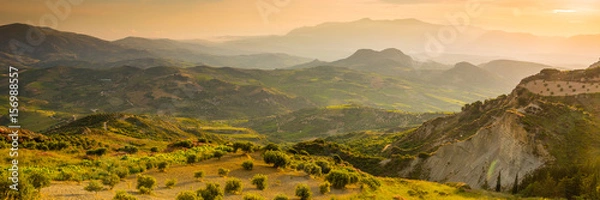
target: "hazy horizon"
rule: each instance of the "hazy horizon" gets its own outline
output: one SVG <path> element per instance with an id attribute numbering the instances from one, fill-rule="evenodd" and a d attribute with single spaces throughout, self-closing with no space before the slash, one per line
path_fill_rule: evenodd
<path id="1" fill-rule="evenodd" d="M 297 28 L 317 25 L 329 22 L 348 22 L 368 18 L 375 20 L 389 20 L 413 18 L 428 23 L 444 25 L 452 24 L 449 19 L 453 16 L 470 11 L 478 11 L 469 17 L 470 27 L 511 32 L 529 33 L 540 36 L 567 36 L 600 34 L 600 27 L 593 25 L 600 23 L 600 2 L 588 0 L 567 1 L 563 0 L 542 1 L 538 0 L 517 1 L 471 0 L 432 0 L 428 1 L 386 0 L 329 1 L 323 2 L 312 0 L 305 1 L 281 0 L 277 1 L 263 0 L 243 2 L 232 0 L 207 0 L 199 1 L 179 0 L 168 3 L 156 0 L 133 0 L 129 1 L 65 0 L 55 4 L 30 1 L 5 1 L 0 9 L 0 24 L 23 23 L 39 26 L 48 26 L 59 30 L 85 34 L 112 41 L 127 37 L 164 38 L 179 40 L 202 39 L 213 39 L 230 36 L 248 36 L 283 35 Z M 53 14 L 56 18 L 47 18 Z"/>

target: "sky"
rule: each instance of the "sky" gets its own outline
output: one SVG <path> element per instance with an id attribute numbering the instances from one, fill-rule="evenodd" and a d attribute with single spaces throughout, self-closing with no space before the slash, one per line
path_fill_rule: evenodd
<path id="1" fill-rule="evenodd" d="M 342 22 L 370 18 L 375 20 L 390 19 L 415 18 L 426 22 L 440 24 L 449 24 L 448 16 L 467 13 L 475 8 L 481 12 L 473 13 L 469 19 L 474 26 L 492 30 L 501 30 L 513 32 L 526 32 L 538 35 L 553 36 L 570 36 L 584 34 L 600 34 L 600 0 L 595 0 L 0 0 L 0 24 L 21 23 L 46 26 L 60 30 L 86 34 L 108 40 L 115 40 L 130 36 L 153 38 L 192 39 L 208 39 L 226 36 L 281 35 L 299 27 L 312 26 L 327 22 Z"/>

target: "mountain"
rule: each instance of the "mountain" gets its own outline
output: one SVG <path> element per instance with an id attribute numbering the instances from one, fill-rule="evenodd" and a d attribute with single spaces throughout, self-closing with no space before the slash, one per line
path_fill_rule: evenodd
<path id="1" fill-rule="evenodd" d="M 590 66 L 589 68 L 596 68 L 600 67 L 600 61 L 599 61 L 595 63 Z"/>
<path id="2" fill-rule="evenodd" d="M 460 62 L 462 63 L 457 63 L 454 67 L 441 73 L 438 77 L 434 79 L 437 83 L 443 86 L 464 87 L 489 88 L 496 88 L 499 90 L 510 90 L 508 88 L 513 87 L 512 85 L 508 85 L 502 78 L 484 69 L 467 62 Z"/>
<path id="3" fill-rule="evenodd" d="M 385 149 L 390 159 L 384 168 L 395 171 L 397 175 L 441 182 L 464 182 L 475 188 L 495 187 L 500 179 L 501 191 L 509 191 L 514 185 L 516 179 L 520 193 L 527 196 L 540 196 L 552 198 L 573 198 L 580 195 L 585 198 L 594 199 L 599 195 L 597 190 L 600 161 L 597 156 L 600 151 L 600 135 L 597 131 L 600 127 L 600 89 L 600 67 L 585 70 L 563 71 L 546 68 L 536 75 L 526 78 L 508 95 L 504 95 L 492 100 L 480 101 L 464 106 L 461 113 L 428 121 L 419 128 L 406 134 Z M 577 190 L 568 189 L 576 185 Z"/>
<path id="4" fill-rule="evenodd" d="M 554 67 L 542 64 L 529 62 L 508 60 L 495 60 L 479 65 L 479 67 L 496 74 L 506 81 L 512 86 L 516 85 L 523 79 L 529 76 L 536 74 L 543 69 L 548 68 L 556 68 Z"/>
<path id="5" fill-rule="evenodd" d="M 37 27 L 24 24 L 10 24 L 8 25 L 0 26 L 0 50 L 7 58 L 17 60 L 24 65 L 30 65 L 34 64 L 41 65 L 45 65 L 42 63 L 49 63 L 67 60 L 75 60 L 92 62 L 111 61 L 115 61 L 127 59 L 134 59 L 153 56 L 147 52 L 139 50 L 125 48 L 97 38 L 85 35 L 67 32 L 63 32 L 43 27 Z M 33 35 L 39 40 L 31 41 L 41 43 L 36 46 L 29 43 L 27 39 L 28 35 Z"/>
<path id="6" fill-rule="evenodd" d="M 172 66 L 187 67 L 202 64 L 243 68 L 260 68 L 267 69 L 284 68 L 307 62 L 311 59 L 280 53 L 261 53 L 251 54 L 241 53 L 246 51 L 240 51 L 177 41 L 165 39 L 150 39 L 130 37 L 111 42 L 85 35 L 54 30 L 49 28 L 32 26 L 24 24 L 8 24 L 0 27 L 0 60 L 3 64 L 41 68 L 57 66 L 64 66 L 102 68 L 127 65 L 145 68 L 160 66 Z M 27 39 L 28 33 L 40 38 L 39 45 L 30 45 Z"/>
<path id="7" fill-rule="evenodd" d="M 123 39 L 115 41 L 112 43 L 128 48 L 147 51 L 166 59 L 176 60 L 213 66 L 222 67 L 250 68 L 261 69 L 267 69 L 284 68 L 296 65 L 302 63 L 308 62 L 310 59 L 290 55 L 281 53 L 262 53 L 248 54 L 247 52 L 206 46 L 195 43 L 190 43 L 166 39 L 151 39 L 132 37 L 128 37 Z M 162 66 L 160 65 L 148 65 L 151 66 Z"/>
<path id="8" fill-rule="evenodd" d="M 305 57 L 315 58 L 328 61 L 337 60 L 351 53 L 357 49 L 375 49 L 394 48 L 401 49 L 409 55 L 417 56 L 424 61 L 431 60 L 448 64 L 464 61 L 475 63 L 487 62 L 499 59 L 522 60 L 547 63 L 559 66 L 576 66 L 580 68 L 597 59 L 595 52 L 600 51 L 600 35 L 583 35 L 568 37 L 550 37 L 540 36 L 524 33 L 515 33 L 496 30 L 485 30 L 471 25 L 466 29 L 458 28 L 448 25 L 428 23 L 414 19 L 380 20 L 362 19 L 348 22 L 330 22 L 308 27 L 297 28 L 284 35 L 240 38 L 221 43 L 219 46 L 226 48 L 267 52 L 284 52 Z M 444 31 L 454 31 L 456 38 L 452 40 L 445 40 L 439 36 Z M 564 61 L 567 56 L 569 61 Z"/>
<path id="9" fill-rule="evenodd" d="M 323 108 L 312 108 L 299 110 L 289 113 L 261 118 L 253 118 L 246 122 L 236 125 L 250 128 L 268 136 L 273 140 L 277 140 L 287 142 L 294 142 L 317 138 L 322 138 L 357 131 L 390 129 L 400 127 L 404 128 L 417 126 L 426 121 L 437 117 L 444 116 L 444 114 L 433 113 L 415 114 L 367 107 L 355 105 L 340 105 L 338 106 L 330 106 Z"/>

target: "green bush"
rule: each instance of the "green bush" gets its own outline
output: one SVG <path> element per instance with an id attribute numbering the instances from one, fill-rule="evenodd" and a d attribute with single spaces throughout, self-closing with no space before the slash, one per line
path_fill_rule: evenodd
<path id="1" fill-rule="evenodd" d="M 245 194 L 243 197 L 243 200 L 265 200 L 265 198 L 260 195 L 252 193 L 247 193 L 249 194 Z"/>
<path id="2" fill-rule="evenodd" d="M 89 150 L 86 151 L 86 155 L 90 155 L 90 156 L 94 155 L 97 156 L 101 156 L 107 153 L 107 149 L 105 148 L 97 148 L 99 149 Z"/>
<path id="3" fill-rule="evenodd" d="M 132 195 L 129 194 L 125 191 L 117 191 L 116 195 L 113 198 L 113 200 L 137 200 L 137 198 Z"/>
<path id="4" fill-rule="evenodd" d="M 224 156 L 225 154 L 225 152 L 220 150 L 216 150 L 215 152 L 214 150 L 213 156 L 220 160 L 220 158 Z"/>
<path id="5" fill-rule="evenodd" d="M 322 174 L 328 174 L 331 170 L 331 166 L 329 162 L 324 160 L 319 160 L 314 163 L 319 166 L 321 169 Z"/>
<path id="6" fill-rule="evenodd" d="M 203 171 L 196 171 L 194 174 L 194 178 L 196 178 L 198 180 L 202 180 L 204 178 L 205 174 L 205 172 Z"/>
<path id="7" fill-rule="evenodd" d="M 221 168 L 219 168 L 218 171 L 218 175 L 222 177 L 224 177 L 228 175 L 230 171 L 229 169 Z"/>
<path id="8" fill-rule="evenodd" d="M 253 166 L 253 161 L 249 160 L 247 161 L 245 161 L 241 164 L 244 169 L 247 170 L 252 170 L 254 165 Z"/>
<path id="9" fill-rule="evenodd" d="M 120 178 L 119 176 L 115 174 L 110 174 L 112 175 L 105 176 L 102 180 L 102 184 L 106 185 L 107 186 L 112 190 L 116 184 L 118 184 L 120 182 Z"/>
<path id="10" fill-rule="evenodd" d="M 225 189 L 225 193 L 232 194 L 241 194 L 243 188 L 241 180 L 240 180 L 236 178 L 232 178 L 226 181 Z"/>
<path id="11" fill-rule="evenodd" d="M 262 190 L 266 189 L 268 184 L 267 185 L 268 177 L 266 175 L 260 174 L 255 174 L 251 181 L 251 184 L 256 186 L 258 188 L 256 189 Z"/>
<path id="12" fill-rule="evenodd" d="M 41 188 L 48 187 L 50 184 L 50 180 L 51 180 L 48 174 L 41 172 L 32 172 L 28 177 L 28 181 L 31 182 L 32 186 L 39 191 Z"/>
<path id="13" fill-rule="evenodd" d="M 281 148 L 276 144 L 270 143 L 268 144 L 262 148 L 265 151 L 281 151 Z"/>
<path id="14" fill-rule="evenodd" d="M 371 176 L 366 176 L 368 177 L 363 177 L 360 181 L 361 183 L 365 185 L 369 188 L 374 191 L 380 188 L 381 184 L 381 182 L 377 179 L 376 178 Z"/>
<path id="15" fill-rule="evenodd" d="M 264 161 L 268 164 L 273 164 L 273 167 L 277 168 L 284 167 L 288 166 L 290 164 L 291 160 L 289 156 L 283 152 L 279 151 L 266 151 L 263 156 Z"/>
<path id="16" fill-rule="evenodd" d="M 310 187 L 306 184 L 300 183 L 302 184 L 298 184 L 295 189 L 295 196 L 299 197 L 302 200 L 307 200 L 311 198 L 312 194 Z"/>
<path id="17" fill-rule="evenodd" d="M 165 172 L 169 165 L 168 162 L 164 161 L 163 161 L 159 163 L 158 162 L 157 169 L 161 172 Z"/>
<path id="18" fill-rule="evenodd" d="M 201 197 L 202 197 L 203 200 L 219 200 L 223 198 L 224 194 L 224 193 L 222 189 L 220 189 L 220 185 L 216 183 L 207 183 L 204 189 L 200 189 L 197 191 L 197 195 Z"/>
<path id="19" fill-rule="evenodd" d="M 188 155 L 186 158 L 186 162 L 189 164 L 192 164 L 196 162 L 197 160 L 197 156 L 194 154 L 190 154 L 192 155 Z"/>
<path id="20" fill-rule="evenodd" d="M 126 178 L 129 174 L 129 170 L 125 168 L 119 167 L 115 169 L 114 168 L 114 173 L 118 176 L 120 177 L 118 178 Z"/>
<path id="21" fill-rule="evenodd" d="M 156 186 L 157 183 L 155 178 L 151 176 L 145 175 L 138 175 L 137 178 L 137 182 L 136 189 L 137 189 L 143 194 L 147 194 L 151 193 Z"/>
<path id="22" fill-rule="evenodd" d="M 319 185 L 319 190 L 321 194 L 325 194 L 330 192 L 330 190 L 331 184 L 327 181 L 324 182 L 320 184 Z"/>
<path id="23" fill-rule="evenodd" d="M 159 151 L 158 147 L 153 147 L 149 150 L 154 153 L 159 152 Z"/>
<path id="24" fill-rule="evenodd" d="M 322 170 L 320 166 L 314 163 L 305 163 L 303 167 L 303 171 L 309 175 L 317 176 L 321 176 L 322 174 Z"/>
<path id="25" fill-rule="evenodd" d="M 176 198 L 176 200 L 198 200 L 197 196 L 194 192 L 190 191 L 183 191 L 179 193 L 178 194 Z"/>
<path id="26" fill-rule="evenodd" d="M 95 180 L 91 180 L 88 185 L 84 187 L 84 191 L 85 190 L 89 192 L 93 192 L 97 193 L 97 192 L 102 190 L 103 188 L 102 184 L 99 182 Z"/>
<path id="27" fill-rule="evenodd" d="M 355 172 L 351 172 L 347 170 L 333 170 L 324 178 L 331 183 L 333 187 L 337 189 L 341 189 L 345 187 L 346 185 L 351 184 L 357 183 L 359 181 L 359 177 L 357 173 Z"/>
<path id="28" fill-rule="evenodd" d="M 177 180 L 173 178 L 174 179 L 167 179 L 165 183 L 165 187 L 168 188 L 173 188 L 174 186 L 177 182 Z"/>
<path id="29" fill-rule="evenodd" d="M 275 196 L 273 200 L 289 200 L 289 198 L 284 194 L 279 194 Z"/>

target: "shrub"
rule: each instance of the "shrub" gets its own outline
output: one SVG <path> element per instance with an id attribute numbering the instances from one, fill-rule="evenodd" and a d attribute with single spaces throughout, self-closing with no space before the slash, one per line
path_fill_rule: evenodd
<path id="1" fill-rule="evenodd" d="M 50 179 L 49 175 L 46 174 L 41 172 L 34 172 L 28 176 L 29 183 L 30 182 L 31 182 L 33 187 L 39 191 L 40 189 L 44 187 L 48 187 L 50 184 Z"/>
<path id="2" fill-rule="evenodd" d="M 268 151 L 264 153 L 263 157 L 264 161 L 268 164 L 273 164 L 273 167 L 278 168 L 282 167 L 286 167 L 290 162 L 291 160 L 289 156 L 283 152 L 279 151 Z"/>
<path id="3" fill-rule="evenodd" d="M 153 147 L 149 150 L 154 153 L 159 152 L 159 151 L 158 147 Z"/>
<path id="4" fill-rule="evenodd" d="M 252 170 L 253 168 L 253 162 L 250 160 L 246 161 L 245 161 L 241 164 L 244 169 L 247 170 Z"/>
<path id="5" fill-rule="evenodd" d="M 177 147 L 192 148 L 193 146 L 193 142 L 190 140 L 182 140 L 184 141 L 180 141 L 173 143 L 172 147 L 173 145 L 173 147 Z"/>
<path id="6" fill-rule="evenodd" d="M 115 174 L 110 174 L 112 175 L 105 176 L 102 180 L 102 184 L 107 186 L 112 190 L 116 184 L 118 184 L 120 182 L 120 178 L 119 176 Z"/>
<path id="7" fill-rule="evenodd" d="M 156 180 L 154 177 L 146 175 L 138 175 L 137 180 L 137 184 L 136 188 L 143 194 L 147 194 L 151 193 L 156 186 Z"/>
<path id="8" fill-rule="evenodd" d="M 240 142 L 235 142 L 233 145 L 233 152 L 237 152 L 238 149 L 240 149 L 245 152 L 248 153 L 249 153 L 253 152 L 254 148 L 255 145 L 253 143 L 249 142 L 244 143 Z"/>
<path id="9" fill-rule="evenodd" d="M 265 200 L 265 198 L 257 194 L 249 193 L 247 194 L 246 194 L 243 196 L 243 200 Z"/>
<path id="10" fill-rule="evenodd" d="M 351 184 L 357 183 L 359 179 L 357 173 L 355 172 L 350 172 L 346 170 L 332 170 L 326 177 L 325 179 L 331 183 L 333 187 L 337 189 L 341 189 L 345 187 L 346 185 Z"/>
<path id="11" fill-rule="evenodd" d="M 87 150 L 86 153 L 86 155 L 90 155 L 101 156 L 107 153 L 107 149 L 105 148 L 100 148 L 92 150 Z"/>
<path id="12" fill-rule="evenodd" d="M 223 190 L 220 189 L 220 185 L 216 183 L 207 183 L 204 189 L 200 189 L 197 191 L 197 195 L 202 197 L 203 200 L 217 200 L 222 199 L 224 194 Z"/>
<path id="13" fill-rule="evenodd" d="M 223 177 L 227 176 L 230 171 L 229 169 L 221 168 L 219 168 L 218 171 L 218 175 L 222 177 Z"/>
<path id="14" fill-rule="evenodd" d="M 277 194 L 273 200 L 289 200 L 289 198 L 284 194 L 278 194 L 278 196 Z"/>
<path id="15" fill-rule="evenodd" d="M 202 180 L 204 178 L 205 174 L 205 172 L 203 171 L 196 171 L 194 174 L 194 178 L 196 178 L 198 180 Z"/>
<path id="16" fill-rule="evenodd" d="M 118 178 L 124 178 L 128 176 L 129 174 L 129 170 L 125 168 L 119 168 L 121 167 L 114 169 L 114 173 L 118 176 L 120 177 Z"/>
<path id="17" fill-rule="evenodd" d="M 89 192 L 93 192 L 97 193 L 97 192 L 102 190 L 103 188 L 102 184 L 99 182 L 95 180 L 91 180 L 88 185 L 84 187 L 84 191 L 85 190 Z"/>
<path id="18" fill-rule="evenodd" d="M 319 166 L 321 169 L 322 174 L 328 174 L 331 170 L 331 166 L 329 162 L 324 160 L 319 160 L 314 163 Z"/>
<path id="19" fill-rule="evenodd" d="M 381 185 L 381 182 L 377 179 L 371 176 L 366 176 L 368 177 L 364 177 L 359 181 L 363 184 L 367 186 L 372 190 L 374 191 L 378 189 Z"/>
<path id="20" fill-rule="evenodd" d="M 255 174 L 251 181 L 251 184 L 256 186 L 258 190 L 263 190 L 267 188 L 267 183 L 268 177 L 266 175 L 260 174 Z"/>
<path id="21" fill-rule="evenodd" d="M 125 191 L 118 191 L 114 197 L 113 196 L 113 200 L 137 200 L 137 198 L 132 195 L 129 194 Z"/>
<path id="22" fill-rule="evenodd" d="M 224 151 L 216 150 L 213 154 L 213 156 L 220 160 L 220 158 L 224 156 L 225 154 L 225 152 Z"/>
<path id="23" fill-rule="evenodd" d="M 124 146 L 126 147 L 119 148 L 118 151 L 122 151 L 127 153 L 130 154 L 134 154 L 138 152 L 140 150 L 136 147 L 132 146 Z"/>
<path id="24" fill-rule="evenodd" d="M 195 163 L 197 160 L 197 156 L 194 154 L 190 154 L 192 155 L 188 155 L 186 158 L 186 162 L 189 164 Z"/>
<path id="25" fill-rule="evenodd" d="M 174 186 L 177 182 L 177 180 L 173 178 L 174 179 L 167 179 L 165 183 L 165 187 L 168 188 L 173 188 Z"/>
<path id="26" fill-rule="evenodd" d="M 303 165 L 303 171 L 309 175 L 318 176 L 322 175 L 322 171 L 321 167 L 314 163 L 308 163 Z"/>
<path id="27" fill-rule="evenodd" d="M 169 165 L 168 162 L 164 161 L 163 161 L 159 163 L 158 162 L 157 169 L 161 172 L 165 172 Z"/>
<path id="28" fill-rule="evenodd" d="M 302 200 L 307 200 L 311 198 L 312 194 L 312 193 L 309 186 L 307 184 L 301 183 L 302 184 L 298 184 L 295 189 L 295 196 L 297 196 Z"/>
<path id="29" fill-rule="evenodd" d="M 328 182 L 326 181 L 320 184 L 319 185 L 319 190 L 321 194 L 325 194 L 330 192 L 330 188 L 331 184 Z"/>
<path id="30" fill-rule="evenodd" d="M 271 143 L 268 144 L 262 148 L 265 151 L 281 151 L 281 149 L 278 145 Z"/>
<path id="31" fill-rule="evenodd" d="M 226 181 L 225 189 L 225 193 L 232 194 L 241 194 L 242 190 L 243 189 L 241 180 L 240 180 L 236 178 L 232 178 Z"/>
<path id="32" fill-rule="evenodd" d="M 190 191 L 183 191 L 179 193 L 178 194 L 176 198 L 176 200 L 196 200 L 198 199 L 197 196 L 194 192 Z"/>

